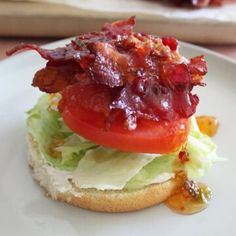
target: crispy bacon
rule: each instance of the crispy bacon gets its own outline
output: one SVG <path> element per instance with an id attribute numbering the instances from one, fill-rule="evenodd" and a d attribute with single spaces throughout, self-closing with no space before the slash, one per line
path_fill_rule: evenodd
<path id="1" fill-rule="evenodd" d="M 93 63 L 89 66 L 89 73 L 92 79 L 97 82 L 103 84 L 107 85 L 112 88 L 117 86 L 121 86 L 124 85 L 125 81 L 125 76 L 128 70 L 129 65 L 129 56 L 125 54 L 119 53 L 116 48 L 109 44 L 110 43 L 104 43 L 98 42 L 93 44 L 93 50 L 95 54 L 95 59 Z"/>
<path id="2" fill-rule="evenodd" d="M 59 63 L 58 61 L 57 63 L 49 61 L 47 64 L 46 68 L 44 68 L 36 72 L 32 84 L 34 87 L 38 87 L 43 91 L 49 93 L 55 93 L 62 90 L 69 85 L 76 83 L 80 79 L 82 78 L 82 72 L 83 72 L 81 68 L 78 64 L 74 62 L 69 63 L 65 62 Z M 79 78 L 75 75 L 80 74 L 81 74 L 80 78 Z"/>
<path id="3" fill-rule="evenodd" d="M 21 50 L 34 50 L 38 52 L 42 58 L 43 58 L 49 61 L 59 61 L 57 62 L 64 61 L 75 60 L 81 58 L 83 52 L 75 50 L 71 44 L 67 45 L 64 47 L 51 50 L 49 49 L 43 49 L 40 47 L 36 45 L 32 44 L 26 44 L 22 43 L 18 45 L 10 50 L 9 49 L 6 53 L 7 56 L 9 56 Z"/>
<path id="4" fill-rule="evenodd" d="M 142 33 L 137 33 L 133 32 L 135 18 L 131 16 L 128 20 L 105 24 L 100 32 L 93 32 L 78 36 L 64 47 L 53 49 L 43 49 L 35 45 L 22 44 L 7 52 L 8 56 L 20 50 L 36 50 L 42 57 L 48 61 L 45 68 L 41 69 L 35 74 L 32 85 L 48 93 L 62 92 L 68 86 L 76 83 L 101 84 L 109 89 L 115 95 L 109 106 L 110 112 L 110 120 L 114 120 L 116 111 L 122 112 L 125 118 L 128 129 L 135 129 L 139 119 L 148 119 L 157 121 L 162 120 L 170 121 L 182 118 L 188 118 L 194 113 L 199 100 L 197 96 L 190 93 L 195 85 L 203 85 L 202 78 L 207 72 L 207 67 L 203 56 L 194 57 L 189 61 L 181 56 L 178 52 L 178 43 L 176 39 L 172 37 L 166 37 L 160 38 Z"/>
<path id="5" fill-rule="evenodd" d="M 127 20 L 122 21 L 118 21 L 111 23 L 105 23 L 103 27 L 102 26 L 102 31 L 105 32 L 106 32 L 106 34 L 116 38 L 117 35 L 130 35 L 133 31 L 133 26 L 134 28 L 136 18 L 133 16 Z"/>

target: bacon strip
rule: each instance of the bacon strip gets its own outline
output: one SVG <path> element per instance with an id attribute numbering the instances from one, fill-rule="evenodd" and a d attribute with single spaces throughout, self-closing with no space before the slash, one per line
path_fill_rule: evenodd
<path id="1" fill-rule="evenodd" d="M 111 23 L 105 23 L 101 30 L 105 32 L 107 32 L 108 35 L 110 35 L 110 37 L 116 37 L 118 35 L 130 35 L 133 31 L 133 30 L 135 23 L 136 19 L 134 15 L 127 20 L 121 21 L 117 21 L 110 24 Z"/>
<path id="2" fill-rule="evenodd" d="M 82 73 L 82 71 L 81 67 L 76 63 L 67 63 L 63 62 L 63 63 L 48 62 L 46 68 L 44 68 L 38 71 L 35 75 L 32 84 L 32 86 L 37 87 L 39 87 L 41 91 L 49 93 L 55 93 L 59 91 L 61 91 L 68 86 L 75 83 L 79 80 L 76 75 L 81 74 L 81 79 L 82 77 L 81 71 Z"/>
<path id="3" fill-rule="evenodd" d="M 55 50 L 43 49 L 40 47 L 34 44 L 26 44 L 22 43 L 18 45 L 10 50 L 9 49 L 6 53 L 7 56 L 9 56 L 19 51 L 26 50 L 33 50 L 37 51 L 40 55 L 40 56 L 46 60 L 53 61 L 61 61 L 74 60 L 74 55 L 75 57 L 76 52 L 79 53 L 78 58 L 79 56 L 81 54 L 73 49 L 72 45 L 67 45 L 66 47 L 58 48 Z"/>
<path id="4" fill-rule="evenodd" d="M 69 85 L 80 83 L 85 83 L 94 85 L 99 84 L 105 85 L 115 95 L 113 100 L 109 106 L 110 111 L 122 111 L 126 120 L 127 127 L 134 130 L 139 119 L 148 119 L 157 121 L 162 120 L 170 121 L 182 118 L 187 118 L 194 114 L 199 98 L 191 93 L 194 86 L 199 85 L 203 85 L 202 78 L 207 72 L 207 67 L 203 56 L 193 58 L 189 61 L 181 56 L 178 52 L 178 41 L 172 37 L 166 37 L 160 38 L 142 33 L 136 33 L 132 31 L 135 23 L 135 17 L 128 18 L 128 20 L 105 24 L 100 32 L 91 32 L 77 37 L 64 47 L 53 49 L 44 49 L 35 45 L 23 44 L 17 46 L 6 53 L 10 55 L 21 50 L 36 50 L 42 57 L 48 61 L 45 68 L 41 69 L 35 74 L 32 85 L 47 93 L 63 92 Z"/>

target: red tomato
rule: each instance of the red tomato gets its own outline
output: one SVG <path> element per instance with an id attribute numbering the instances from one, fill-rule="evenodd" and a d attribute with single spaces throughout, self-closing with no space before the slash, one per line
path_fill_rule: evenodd
<path id="1" fill-rule="evenodd" d="M 141 153 L 170 153 L 176 151 L 179 147 L 185 143 L 189 130 L 189 123 L 188 119 L 180 119 L 172 122 L 162 121 L 159 122 L 147 120 L 139 120 L 137 128 L 131 131 L 125 128 L 124 124 L 124 120 L 120 119 L 114 121 L 108 129 L 105 128 L 106 118 L 106 114 L 108 114 L 108 106 L 113 98 L 110 93 L 110 89 L 105 86 L 92 84 L 86 85 L 79 85 L 75 84 L 66 88 L 62 95 L 63 97 L 59 105 L 59 109 L 65 122 L 71 130 L 83 137 L 93 142 L 107 147 L 125 151 Z"/>

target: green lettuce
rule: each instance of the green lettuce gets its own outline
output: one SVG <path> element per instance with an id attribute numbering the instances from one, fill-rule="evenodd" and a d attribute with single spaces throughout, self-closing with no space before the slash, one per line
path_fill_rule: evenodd
<path id="1" fill-rule="evenodd" d="M 49 162 L 54 166 L 60 169 L 67 170 L 72 170 L 76 168 L 81 158 L 85 155 L 88 150 L 99 147 L 91 142 L 85 140 L 72 132 L 65 124 L 62 120 L 60 113 L 54 110 L 50 109 L 49 95 L 45 94 L 40 98 L 38 102 L 28 113 L 27 125 L 29 132 L 37 142 L 39 147 L 40 151 Z"/>
<path id="2" fill-rule="evenodd" d="M 187 142 L 187 150 L 190 156 L 189 161 L 185 163 L 183 170 L 187 173 L 187 176 L 191 179 L 195 179 L 201 177 L 206 173 L 208 172 L 214 162 L 224 160 L 220 158 L 219 158 L 216 153 L 217 147 L 210 137 L 201 133 L 198 127 L 195 117 L 191 117 L 191 127 Z"/>
<path id="3" fill-rule="evenodd" d="M 74 171 L 73 176 L 74 176 L 73 180 L 76 185 L 82 188 L 94 188 L 102 190 L 110 189 L 115 190 L 119 190 L 123 189 L 126 184 L 130 179 L 141 171 L 143 167 L 155 159 L 157 155 L 136 153 L 124 152 L 106 148 L 101 146 L 98 148 L 90 151 L 86 155 L 79 163 L 78 168 Z"/>
<path id="4" fill-rule="evenodd" d="M 142 170 L 136 175 L 129 180 L 125 186 L 126 189 L 136 189 L 141 188 L 148 185 L 153 182 L 153 181 L 156 177 L 161 175 L 164 173 L 173 173 L 174 171 L 174 163 L 176 160 L 176 155 L 164 155 L 157 157 L 151 162 L 142 168 Z"/>

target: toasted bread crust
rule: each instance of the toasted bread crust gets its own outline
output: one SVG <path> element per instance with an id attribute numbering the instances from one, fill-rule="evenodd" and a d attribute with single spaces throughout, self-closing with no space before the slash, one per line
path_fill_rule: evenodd
<path id="1" fill-rule="evenodd" d="M 41 178 L 39 168 L 43 168 L 44 163 L 40 165 L 37 164 L 42 158 L 38 148 L 37 143 L 33 139 L 31 135 L 28 135 L 29 155 L 29 164 L 32 168 L 33 172 L 33 176 L 45 190 L 48 196 L 52 197 L 53 199 L 61 201 L 66 202 L 75 206 L 94 211 L 107 212 L 124 212 L 135 211 L 153 206 L 158 204 L 164 201 L 171 195 L 173 191 L 181 185 L 183 181 L 182 178 L 178 178 L 172 179 L 160 184 L 153 184 L 141 189 L 131 191 L 123 190 L 108 190 L 104 191 L 93 189 L 81 189 L 76 187 L 71 184 L 72 191 L 60 191 L 57 185 L 52 183 L 48 183 Z M 49 179 L 50 179 L 50 176 L 45 176 Z"/>

